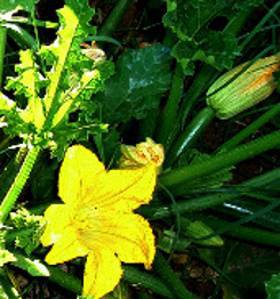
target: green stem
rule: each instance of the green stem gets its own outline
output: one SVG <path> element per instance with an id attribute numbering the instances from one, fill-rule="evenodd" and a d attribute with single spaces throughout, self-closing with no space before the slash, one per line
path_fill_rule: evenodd
<path id="1" fill-rule="evenodd" d="M 0 190 L 0 198 L 4 198 L 5 195 L 8 191 L 16 176 L 20 169 L 22 163 L 25 157 L 27 152 L 27 148 L 20 148 L 18 152 L 8 163 L 4 168 L 0 175 L 0 181 L 2 182 Z"/>
<path id="2" fill-rule="evenodd" d="M 184 127 L 187 119 L 197 99 L 205 90 L 209 85 L 209 81 L 213 79 L 213 77 L 217 71 L 212 67 L 208 65 L 203 65 L 198 75 L 194 78 L 193 82 L 183 99 L 183 103 L 181 111 L 182 111 L 181 120 L 180 122 L 182 127 Z M 246 10 L 241 12 L 236 16 L 231 19 L 228 24 L 224 29 L 224 33 L 228 33 L 233 35 L 237 35 L 243 27 L 248 18 L 252 11 L 250 10 Z"/>
<path id="3" fill-rule="evenodd" d="M 198 113 L 198 114 L 187 127 L 184 131 L 179 137 L 173 146 L 167 159 L 166 158 L 167 164 L 165 165 L 170 166 L 177 159 L 182 152 L 192 145 L 205 128 L 212 120 L 215 112 L 211 113 L 211 108 L 206 108 Z M 182 127 L 184 127 L 189 114 L 195 103 L 197 99 L 205 90 L 208 86 L 208 82 L 212 79 L 216 71 L 215 69 L 207 65 L 204 65 L 194 80 L 192 85 L 188 90 L 184 98 L 181 111 L 182 111 L 181 118 L 180 122 Z M 224 32 L 229 33 L 236 35 L 241 29 L 243 25 L 246 21 L 251 12 L 251 10 L 241 12 L 238 16 L 234 17 L 225 29 Z"/>
<path id="4" fill-rule="evenodd" d="M 160 126 L 157 141 L 162 144 L 166 147 L 169 143 L 169 140 L 175 128 L 177 122 L 176 122 L 179 105 L 181 98 L 184 86 L 184 75 L 180 64 L 177 64 L 173 77 L 172 84 L 168 100 L 160 118 Z"/>
<path id="5" fill-rule="evenodd" d="M 157 121 L 159 114 L 159 107 L 155 108 L 154 108 L 148 111 L 146 117 L 140 122 L 139 133 L 139 137 L 140 139 L 144 139 L 147 137 L 151 137 L 153 136 L 156 129 Z M 147 99 L 151 101 L 150 102 L 155 100 L 156 99 L 154 98 L 159 96 L 157 95 L 153 96 L 148 96 Z"/>
<path id="6" fill-rule="evenodd" d="M 200 71 L 195 77 L 192 84 L 191 85 L 188 89 L 184 97 L 183 97 L 181 110 L 180 123 L 181 128 L 184 128 L 187 120 L 191 111 L 199 97 L 209 86 L 209 81 L 214 77 L 217 70 L 212 67 L 208 65 L 203 65 Z"/>
<path id="7" fill-rule="evenodd" d="M 11 138 L 9 137 L 5 137 L 0 143 L 0 153 L 2 153 L 8 148 L 11 141 Z"/>
<path id="8" fill-rule="evenodd" d="M 7 29 L 0 26 L 0 88 L 2 87 L 3 77 L 4 62 L 5 50 L 6 45 Z"/>
<path id="9" fill-rule="evenodd" d="M 111 36 L 116 29 L 122 18 L 124 14 L 128 8 L 133 2 L 133 0 L 118 0 L 117 4 L 115 6 L 105 21 L 100 30 L 98 33 L 98 35 Z"/>
<path id="10" fill-rule="evenodd" d="M 55 266 L 50 266 L 46 264 L 42 264 L 48 270 L 49 274 L 46 278 L 65 289 L 66 289 L 77 294 L 81 294 L 82 288 L 81 282 L 79 279 L 72 275 L 60 269 L 59 267 Z M 29 257 L 28 258 L 17 251 L 16 253 L 14 253 L 17 259 L 17 261 L 12 263 L 14 264 L 13 265 L 19 268 L 23 269 L 22 266 L 22 262 L 25 262 L 27 259 L 31 269 L 32 268 L 37 269 L 39 264 Z M 26 267 L 27 263 L 25 266 Z"/>
<path id="11" fill-rule="evenodd" d="M 219 151 L 227 151 L 233 148 L 239 144 L 248 137 L 253 134 L 260 128 L 263 126 L 277 115 L 280 113 L 280 104 L 275 104 L 271 109 L 266 112 L 253 122 L 247 126 L 232 138 L 226 142 L 220 147 Z"/>
<path id="12" fill-rule="evenodd" d="M 228 193 L 221 193 L 203 196 L 192 199 L 178 201 L 177 203 L 170 206 L 163 206 L 159 208 L 146 207 L 142 207 L 138 210 L 142 213 L 141 214 L 150 219 L 160 219 L 168 217 L 174 215 L 193 212 L 194 211 L 202 210 L 222 204 L 238 198 L 244 194 L 250 189 L 257 190 L 262 188 L 272 183 L 278 182 L 280 179 L 280 168 L 278 168 L 273 170 L 249 180 L 239 185 L 234 187 L 240 192 Z"/>
<path id="13" fill-rule="evenodd" d="M 34 164 L 36 160 L 40 150 L 39 147 L 36 147 L 36 146 L 29 150 L 29 151 L 14 181 L 2 202 L 0 206 L 0 223 L 4 222 L 8 216 L 21 192 L 25 184 L 28 179 Z"/>
<path id="14" fill-rule="evenodd" d="M 237 226 L 239 227 L 235 227 L 224 233 L 226 234 L 239 239 L 243 239 L 246 241 L 252 241 L 261 244 L 280 247 L 280 234 L 254 228 L 252 228 L 241 226 Z M 231 225 L 229 222 L 214 218 L 204 218 L 205 223 L 210 226 L 214 229 L 219 230 Z"/>
<path id="15" fill-rule="evenodd" d="M 268 204 L 264 207 L 263 205 L 257 204 L 247 200 L 243 200 L 235 199 L 230 204 L 221 206 L 220 207 L 216 207 L 216 211 L 223 213 L 225 215 L 230 215 L 239 219 L 235 225 L 240 224 L 245 224 L 251 222 L 255 223 L 263 228 L 280 232 L 280 213 L 275 211 L 280 204 L 279 200 L 277 199 Z"/>
<path id="16" fill-rule="evenodd" d="M 172 170 L 162 174 L 160 178 L 160 182 L 166 187 L 171 188 L 177 187 L 176 189 L 176 193 L 180 194 L 180 188 L 178 188 L 178 185 L 191 180 L 208 175 L 209 174 L 234 165 L 239 162 L 253 157 L 264 152 L 272 149 L 280 145 L 280 131 L 275 131 L 275 132 L 259 138 L 249 143 L 240 146 L 236 148 L 229 152 L 219 154 L 210 158 L 206 161 L 183 167 Z"/>
<path id="17" fill-rule="evenodd" d="M 51 281 L 55 283 L 65 289 L 77 294 L 81 294 L 82 290 L 82 285 L 80 280 L 76 277 L 68 273 L 67 273 L 56 266 L 46 266 L 50 272 L 50 276 L 47 278 Z"/>
<path id="18" fill-rule="evenodd" d="M 212 121 L 215 116 L 215 111 L 210 107 L 206 107 L 200 111 L 193 119 L 189 125 L 188 125 L 175 142 L 168 153 L 166 160 L 166 166 L 169 166 L 173 164 L 183 152 L 190 148 L 208 125 Z"/>
<path id="19" fill-rule="evenodd" d="M 123 267 L 124 269 L 124 280 L 129 283 L 132 284 L 136 284 L 136 285 L 150 290 L 154 293 L 161 296 L 168 298 L 174 298 L 172 293 L 163 282 L 156 277 L 146 272 L 141 271 L 136 268 L 132 266 L 127 266 L 127 265 Z"/>
<path id="20" fill-rule="evenodd" d="M 10 281 L 6 272 L 3 267 L 0 270 L 0 298 L 18 299 L 22 299 L 21 298 L 17 291 Z"/>
<path id="21" fill-rule="evenodd" d="M 173 294 L 173 298 L 180 299 L 192 299 L 196 298 L 193 294 L 186 289 L 185 286 L 174 271 L 172 269 L 168 263 L 159 251 L 158 251 L 155 258 L 154 263 L 154 269 L 157 273 L 162 279 L 170 288 L 171 289 Z"/>

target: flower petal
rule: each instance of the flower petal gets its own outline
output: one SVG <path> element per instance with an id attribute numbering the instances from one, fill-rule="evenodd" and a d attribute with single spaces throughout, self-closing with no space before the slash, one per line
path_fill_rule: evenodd
<path id="1" fill-rule="evenodd" d="M 40 239 L 43 245 L 44 246 L 48 246 L 54 243 L 59 239 L 61 238 L 62 234 L 64 234 L 64 230 L 65 228 L 69 223 L 69 214 L 66 205 L 62 204 L 53 204 L 49 206 L 45 212 L 44 217 L 47 223 L 46 229 Z"/>
<path id="2" fill-rule="evenodd" d="M 99 161 L 96 155 L 89 150 L 84 147 L 80 145 L 76 145 L 69 148 L 66 153 L 65 157 L 60 170 L 59 179 L 59 195 L 65 203 L 73 203 L 78 202 L 85 197 L 94 185 L 94 181 L 96 177 L 101 173 L 105 171 L 104 165 Z"/>
<path id="3" fill-rule="evenodd" d="M 50 251 L 47 255 L 45 259 L 47 263 L 52 264 L 62 263 L 69 260 L 73 259 L 77 257 L 81 257 L 87 255 L 89 251 L 87 247 L 86 247 L 77 240 L 77 237 L 75 232 L 72 228 L 68 227 L 64 228 L 64 233 L 59 240 L 55 243 Z"/>
<path id="4" fill-rule="evenodd" d="M 83 295 L 89 296 L 90 295 L 94 296 L 95 299 L 98 299 L 102 297 L 106 294 L 110 292 L 114 289 L 121 279 L 122 273 L 121 265 L 119 260 L 113 253 L 106 249 L 101 250 L 96 250 L 96 252 L 92 252 L 88 255 L 85 270 L 84 278 Z"/>
<path id="5" fill-rule="evenodd" d="M 150 164 L 148 165 L 137 169 L 121 170 L 112 170 L 99 177 L 95 182 L 95 186 L 91 198 L 88 197 L 92 204 L 100 208 L 108 208 L 120 211 L 131 211 L 139 207 L 140 205 L 148 203 L 151 199 L 155 187 L 157 174 L 155 165 Z"/>
<path id="6" fill-rule="evenodd" d="M 144 263 L 146 268 L 150 268 L 155 254 L 155 239 L 151 228 L 148 222 L 142 216 L 131 213 L 128 214 L 112 212 L 108 211 L 108 212 L 97 215 L 93 218 L 88 220 L 88 228 L 83 230 L 79 237 L 81 241 L 87 248 L 95 248 L 96 245 L 108 248 L 113 252 L 116 252 L 121 261 L 129 263 Z"/>

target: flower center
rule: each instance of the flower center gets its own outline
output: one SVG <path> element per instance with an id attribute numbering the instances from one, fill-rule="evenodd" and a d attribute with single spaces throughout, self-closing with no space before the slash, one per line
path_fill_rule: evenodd
<path id="1" fill-rule="evenodd" d="M 92 230 L 100 225 L 100 223 L 98 220 L 99 211 L 98 207 L 94 206 L 87 206 L 89 205 L 82 207 L 77 211 L 76 212 L 73 218 L 73 222 L 75 225 L 78 234 L 83 234 L 88 231 Z"/>

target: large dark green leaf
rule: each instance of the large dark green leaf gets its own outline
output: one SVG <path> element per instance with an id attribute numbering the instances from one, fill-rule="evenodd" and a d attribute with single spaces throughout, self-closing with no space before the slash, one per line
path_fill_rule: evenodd
<path id="1" fill-rule="evenodd" d="M 126 122 L 133 117 L 139 119 L 145 118 L 146 112 L 158 106 L 158 101 L 151 101 L 149 96 L 161 94 L 168 90 L 171 78 L 170 65 L 171 59 L 168 48 L 160 44 L 157 44 L 143 49 L 129 50 L 120 57 L 116 63 L 116 74 L 107 81 L 105 91 L 97 96 L 98 101 L 103 105 L 103 110 L 104 120 L 110 123 L 119 122 Z"/>
<path id="2" fill-rule="evenodd" d="M 202 61 L 220 70 L 231 68 L 234 60 L 240 53 L 237 40 L 234 36 L 228 33 L 222 31 L 227 24 L 239 11 L 260 5 L 263 1 L 262 0 L 240 1 L 231 0 L 227 1 L 223 0 L 192 0 L 188 1 L 182 0 L 166 0 L 167 6 L 167 11 L 163 19 L 164 25 L 169 28 L 177 36 L 178 40 L 173 49 L 172 54 L 183 67 L 185 74 L 190 75 L 194 72 L 194 61 Z M 212 23 L 220 23 L 222 19 L 225 24 L 219 28 Z M 216 19 L 221 17 L 220 22 Z"/>
<path id="3" fill-rule="evenodd" d="M 25 9 L 23 10 L 31 12 L 34 8 L 38 0 L 4 0 L 0 1 L 0 13 L 4 13 L 13 11 L 14 10 Z"/>

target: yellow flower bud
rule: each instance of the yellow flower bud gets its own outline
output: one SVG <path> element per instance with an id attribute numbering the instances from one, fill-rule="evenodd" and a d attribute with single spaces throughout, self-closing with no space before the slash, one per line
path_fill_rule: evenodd
<path id="1" fill-rule="evenodd" d="M 153 163 L 156 167 L 160 168 L 164 160 L 164 150 L 162 144 L 157 144 L 150 138 L 146 138 L 146 141 L 139 143 L 135 146 L 125 145 L 121 145 L 121 151 L 122 155 L 119 163 L 121 168 L 135 168 L 147 165 L 149 163 Z"/>
<path id="2" fill-rule="evenodd" d="M 209 106 L 213 108 L 220 119 L 227 119 L 251 107 L 265 99 L 273 92 L 276 87 L 276 85 L 273 79 L 273 73 L 280 69 L 280 53 L 272 56 L 260 59 L 253 63 L 249 62 L 244 63 L 227 72 L 219 78 L 212 84 L 207 93 L 207 102 Z"/>

